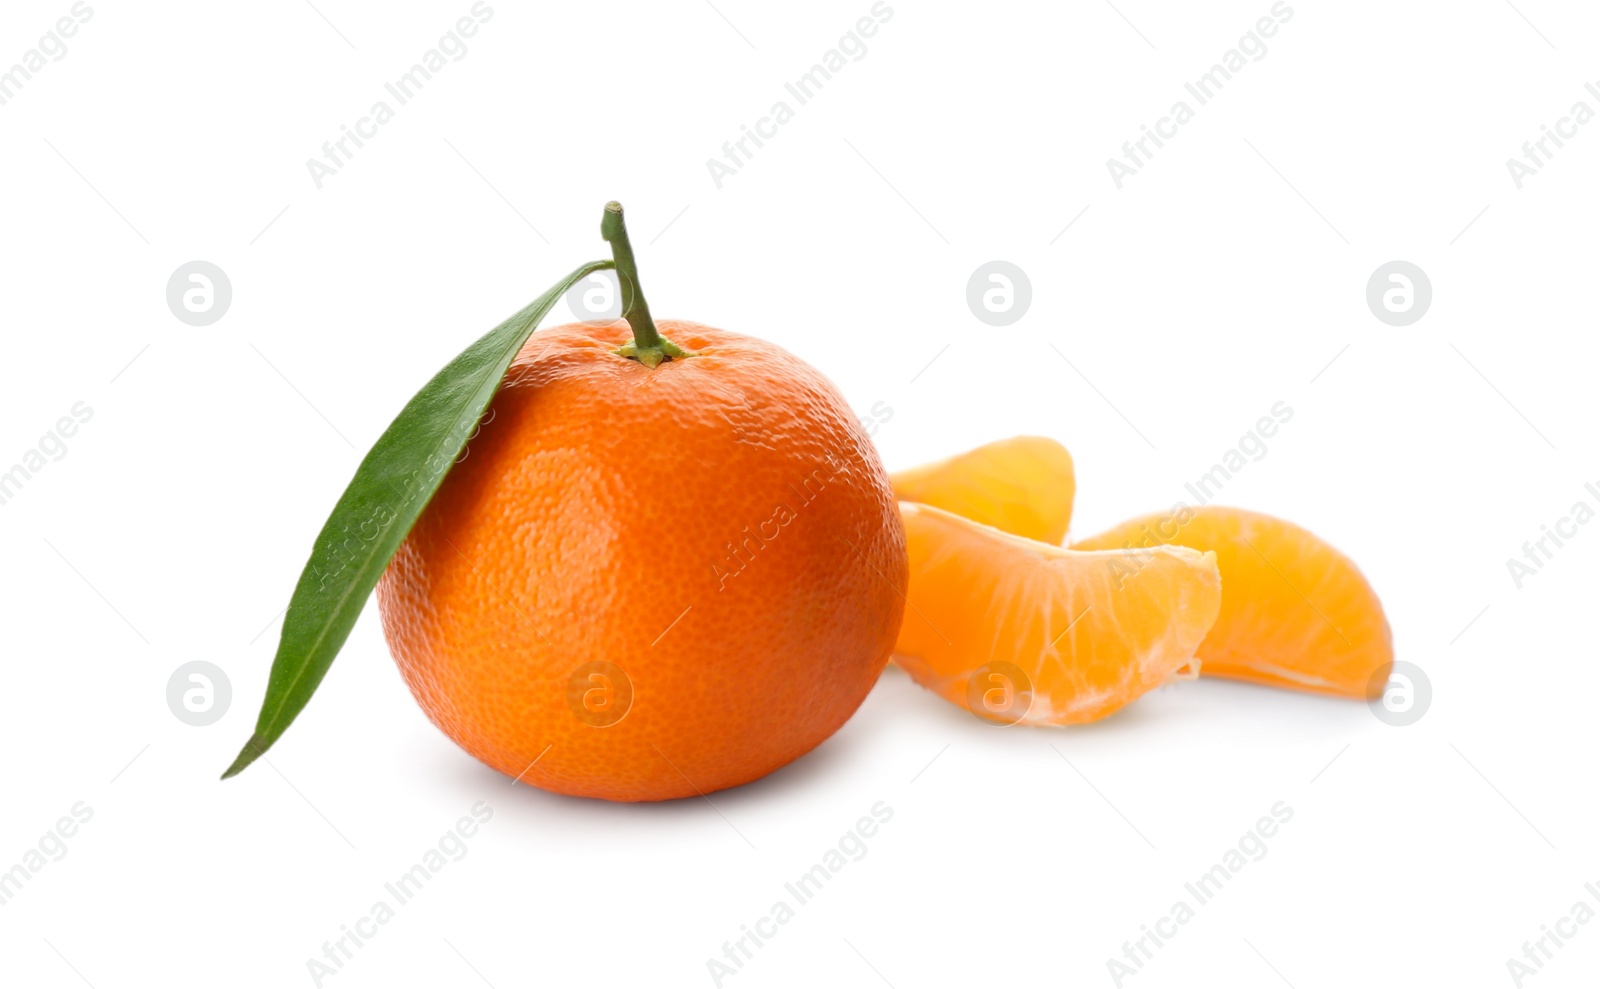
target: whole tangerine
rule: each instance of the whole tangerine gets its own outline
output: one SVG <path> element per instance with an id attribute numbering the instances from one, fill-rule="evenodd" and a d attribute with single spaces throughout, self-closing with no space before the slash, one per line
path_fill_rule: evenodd
<path id="1" fill-rule="evenodd" d="M 555 792 L 623 801 L 659 800 L 708 793 L 757 779 L 812 750 L 850 718 L 879 676 L 896 641 L 908 579 L 906 540 L 888 478 L 867 435 L 836 388 L 815 369 L 770 342 L 684 321 L 650 319 L 617 209 L 608 208 L 607 226 L 627 307 L 620 321 L 554 327 L 534 334 L 515 359 L 477 433 L 395 555 L 377 588 L 385 635 L 404 680 L 432 722 L 474 757 L 515 779 Z"/>

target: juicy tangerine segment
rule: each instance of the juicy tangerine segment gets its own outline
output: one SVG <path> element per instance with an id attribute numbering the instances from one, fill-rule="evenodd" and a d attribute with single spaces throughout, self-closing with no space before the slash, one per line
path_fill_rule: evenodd
<path id="1" fill-rule="evenodd" d="M 1356 698 L 1369 698 L 1382 689 L 1394 657 L 1390 630 L 1379 597 L 1352 561 L 1319 537 L 1285 520 L 1243 509 L 1208 506 L 1186 510 L 1192 518 L 1159 513 L 1135 518 L 1097 536 L 1075 543 L 1073 549 L 1107 550 L 1176 544 L 1214 552 L 1227 589 L 1219 618 L 1198 649 L 1203 673 L 1277 686 Z"/>
<path id="2" fill-rule="evenodd" d="M 947 459 L 891 474 L 890 480 L 897 499 L 930 505 L 1023 537 L 1059 546 L 1069 527 L 1075 491 L 1073 461 L 1068 451 L 1059 442 L 1043 437 L 1021 436 L 990 443 Z"/>
<path id="3" fill-rule="evenodd" d="M 1016 536 L 927 505 L 901 502 L 911 566 L 906 612 L 895 649 L 897 662 L 922 686 L 969 710 L 969 681 L 988 664 L 1009 662 L 1031 680 L 1032 702 L 1020 723 L 1054 725 L 1094 721 L 1117 710 L 1185 668 L 1220 611 L 1221 581 L 1213 554 L 1180 547 L 1157 548 L 1137 577 L 1118 584 L 1116 565 L 1126 559 L 1118 552 L 1079 552 Z"/>

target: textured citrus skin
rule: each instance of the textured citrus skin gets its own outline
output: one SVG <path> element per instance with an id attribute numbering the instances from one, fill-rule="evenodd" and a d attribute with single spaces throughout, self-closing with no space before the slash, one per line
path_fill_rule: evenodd
<path id="1" fill-rule="evenodd" d="M 1352 698 L 1369 698 L 1385 684 L 1393 659 L 1392 636 L 1381 604 L 1369 583 L 1350 559 L 1314 534 L 1280 518 L 1236 508 L 1206 506 L 1183 511 L 1193 516 L 1155 514 L 1130 520 L 1107 532 L 1075 544 L 1072 548 L 1102 550 L 1174 544 L 1215 552 L 1226 589 L 1219 618 L 1199 648 L 1201 673 Z"/>
<path id="2" fill-rule="evenodd" d="M 385 635 L 403 677 L 429 718 L 465 750 L 508 776 L 555 792 L 624 801 L 657 800 L 707 793 L 755 780 L 806 753 L 837 730 L 863 701 L 888 659 L 901 618 L 908 571 L 904 534 L 886 475 L 869 440 L 839 392 L 818 372 L 773 344 L 689 322 L 658 320 L 662 335 L 700 356 L 666 362 L 654 370 L 612 353 L 631 336 L 621 320 L 603 325 L 573 324 L 536 332 L 513 363 L 484 423 L 390 564 L 378 588 Z M 621 720 L 600 728 L 581 718 L 567 694 L 574 671 L 595 660 L 616 664 L 632 685 L 633 701 Z"/>
<path id="3" fill-rule="evenodd" d="M 1042 437 L 1020 436 L 996 441 L 949 458 L 891 474 L 891 483 L 899 500 L 924 503 L 1029 539 L 1060 545 L 1069 528 L 1075 492 L 1074 466 L 1069 452 L 1057 441 Z"/>
<path id="4" fill-rule="evenodd" d="M 908 606 L 896 647 L 896 660 L 918 683 L 968 710 L 973 674 L 997 662 L 1015 665 L 1031 682 L 1032 698 L 1025 715 L 1007 720 L 1030 725 L 1060 725 L 1101 719 L 1171 678 L 1189 664 L 1220 609 L 1221 583 L 1214 555 L 1176 547 L 1158 548 L 1135 574 L 1118 553 L 1076 552 L 1014 535 L 926 505 L 901 502 L 911 564 Z"/>

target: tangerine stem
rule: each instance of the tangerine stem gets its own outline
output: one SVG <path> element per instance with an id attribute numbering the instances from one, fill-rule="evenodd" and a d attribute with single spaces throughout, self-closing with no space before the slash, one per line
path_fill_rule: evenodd
<path id="1" fill-rule="evenodd" d="M 601 228 L 602 237 L 611 244 L 623 300 L 622 318 L 627 321 L 634 337 L 632 342 L 624 345 L 616 352 L 620 355 L 637 361 L 652 369 L 667 359 L 696 356 L 661 336 L 652 318 L 639 282 L 636 264 L 623 217 L 623 208 L 618 201 L 606 203 Z"/>

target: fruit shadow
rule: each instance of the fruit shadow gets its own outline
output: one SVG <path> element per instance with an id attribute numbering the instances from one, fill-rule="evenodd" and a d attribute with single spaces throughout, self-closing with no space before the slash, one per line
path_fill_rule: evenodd
<path id="1" fill-rule="evenodd" d="M 510 786 L 504 776 L 475 761 L 470 787 L 502 786 L 519 805 L 559 814 L 580 826 L 586 822 L 625 823 L 647 815 L 652 820 L 695 819 L 705 814 L 707 798 L 720 814 L 786 801 L 828 799 L 837 793 L 839 780 L 867 765 L 876 776 L 909 779 L 926 767 L 926 754 L 919 753 L 914 764 L 904 760 L 903 738 L 919 738 L 977 745 L 990 752 L 1032 755 L 1048 743 L 1069 754 L 1091 747 L 1148 741 L 1152 732 L 1211 734 L 1218 731 L 1314 738 L 1345 738 L 1371 716 L 1363 703 L 1230 680 L 1209 678 L 1166 684 L 1111 716 L 1089 724 L 1058 726 L 992 725 L 920 686 L 891 664 L 852 718 L 836 733 L 808 753 L 760 779 L 705 795 L 662 801 L 627 803 L 561 795 L 526 785 Z"/>
<path id="2" fill-rule="evenodd" d="M 917 732 L 959 730 L 994 731 L 915 684 L 901 671 L 891 665 L 846 724 L 812 750 L 762 778 L 706 795 L 719 811 L 786 800 L 819 798 L 836 793 L 838 781 L 856 767 L 882 761 L 895 749 L 894 740 Z M 511 785 L 504 775 L 473 759 L 468 779 L 460 781 L 461 765 L 454 760 L 437 773 L 445 782 L 463 782 L 463 792 L 478 792 L 487 787 L 505 787 L 517 804 L 592 821 L 630 820 L 640 815 L 671 818 L 703 815 L 706 801 L 698 796 L 651 802 L 616 802 L 558 794 L 527 785 Z M 901 767 L 884 765 L 884 772 L 898 772 Z"/>
<path id="3" fill-rule="evenodd" d="M 837 781 L 855 766 L 870 762 L 889 747 L 889 740 L 907 729 L 899 711 L 905 706 L 899 702 L 883 703 L 881 680 L 853 716 L 834 734 L 807 753 L 758 780 L 704 795 L 720 810 L 835 792 Z M 517 802 L 545 807 L 563 814 L 575 813 L 591 819 L 630 819 L 639 815 L 678 817 L 703 815 L 706 801 L 699 796 L 647 802 L 617 802 L 558 794 L 527 785 L 510 787 Z M 492 785 L 507 786 L 506 776 L 474 760 L 470 788 L 478 789 Z M 932 695 L 926 695 L 934 714 L 942 718 L 945 705 Z"/>

